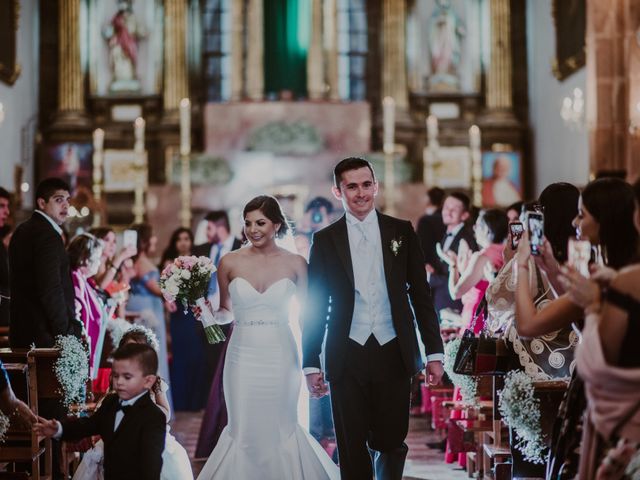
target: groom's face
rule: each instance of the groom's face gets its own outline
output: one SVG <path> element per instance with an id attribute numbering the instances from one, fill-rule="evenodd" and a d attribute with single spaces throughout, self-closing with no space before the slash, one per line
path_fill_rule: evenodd
<path id="1" fill-rule="evenodd" d="M 364 167 L 358 169 L 346 171 L 342 174 L 339 188 L 333 187 L 333 192 L 337 199 L 341 200 L 344 208 L 358 219 L 362 220 L 374 209 L 374 199 L 378 192 L 378 185 L 373 176 L 369 168 Z"/>

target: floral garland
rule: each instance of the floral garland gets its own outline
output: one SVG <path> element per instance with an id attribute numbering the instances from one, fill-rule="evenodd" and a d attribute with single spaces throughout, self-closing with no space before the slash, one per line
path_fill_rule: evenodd
<path id="1" fill-rule="evenodd" d="M 478 379 L 474 376 L 456 374 L 453 370 L 455 360 L 460 346 L 461 340 L 459 337 L 450 341 L 445 345 L 444 358 L 444 362 L 443 366 L 445 371 L 451 380 L 460 390 L 463 402 L 469 405 L 477 405 L 477 393 Z"/>
<path id="2" fill-rule="evenodd" d="M 63 396 L 63 404 L 68 408 L 74 403 L 78 403 L 84 399 L 85 388 L 89 375 L 89 356 L 88 349 L 77 337 L 70 335 L 56 337 L 55 347 L 60 350 L 60 356 L 56 361 L 54 365 L 54 371 L 61 388 L 61 393 Z"/>
<path id="3" fill-rule="evenodd" d="M 7 416 L 0 412 L 0 443 L 4 443 L 6 439 L 6 434 L 9 428 L 10 424 L 10 420 Z"/>
<path id="4" fill-rule="evenodd" d="M 532 379 L 525 371 L 511 371 L 506 375 L 503 388 L 499 394 L 499 410 L 504 420 L 514 431 L 518 440 L 515 447 L 519 449 L 527 461 L 539 464 L 546 463 L 546 446 L 540 426 L 540 401 L 535 396 L 534 384 Z"/>

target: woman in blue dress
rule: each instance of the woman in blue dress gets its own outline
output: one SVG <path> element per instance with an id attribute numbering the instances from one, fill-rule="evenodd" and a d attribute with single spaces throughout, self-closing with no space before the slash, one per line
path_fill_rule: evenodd
<path id="1" fill-rule="evenodd" d="M 158 355 L 159 363 L 158 373 L 162 379 L 169 380 L 169 374 L 167 348 L 167 336 L 163 303 L 163 299 L 159 284 L 160 275 L 156 266 L 149 257 L 155 250 L 157 239 L 153 233 L 151 226 L 147 224 L 135 224 L 130 229 L 137 231 L 137 253 L 134 257 L 134 276 L 130 282 L 130 296 L 126 307 L 128 312 L 141 314 L 136 323 L 140 323 L 153 330 L 158 339 L 159 345 Z M 168 309 L 175 310 L 175 306 L 166 305 Z"/>
<path id="2" fill-rule="evenodd" d="M 196 320 L 190 309 L 186 312 L 178 305 L 178 309 L 170 314 L 170 327 L 172 360 L 170 368 L 173 404 L 175 411 L 197 411 L 204 408 L 207 397 L 207 366 L 205 348 L 206 340 L 202 324 Z M 189 229 L 181 227 L 175 230 L 172 235 L 168 246 L 163 254 L 160 269 L 164 268 L 179 256 L 188 256 L 192 254 L 194 235 Z"/>

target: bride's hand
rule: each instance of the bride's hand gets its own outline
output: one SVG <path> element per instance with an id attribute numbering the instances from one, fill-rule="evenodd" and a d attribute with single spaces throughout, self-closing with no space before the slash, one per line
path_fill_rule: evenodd
<path id="1" fill-rule="evenodd" d="M 312 398 L 320 398 L 328 394 L 328 384 L 324 381 L 324 377 L 323 373 L 311 373 L 306 375 L 307 386 Z"/>

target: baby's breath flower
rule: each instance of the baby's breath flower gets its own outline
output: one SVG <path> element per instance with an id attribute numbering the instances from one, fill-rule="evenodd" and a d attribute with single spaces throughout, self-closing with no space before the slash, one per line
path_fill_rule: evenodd
<path id="1" fill-rule="evenodd" d="M 64 405 L 68 408 L 71 404 L 80 402 L 84 399 L 85 388 L 89 375 L 89 354 L 87 349 L 79 339 L 71 335 L 56 337 L 56 342 L 55 346 L 60 350 L 60 356 L 56 361 L 54 365 L 54 370 L 62 391 Z"/>

